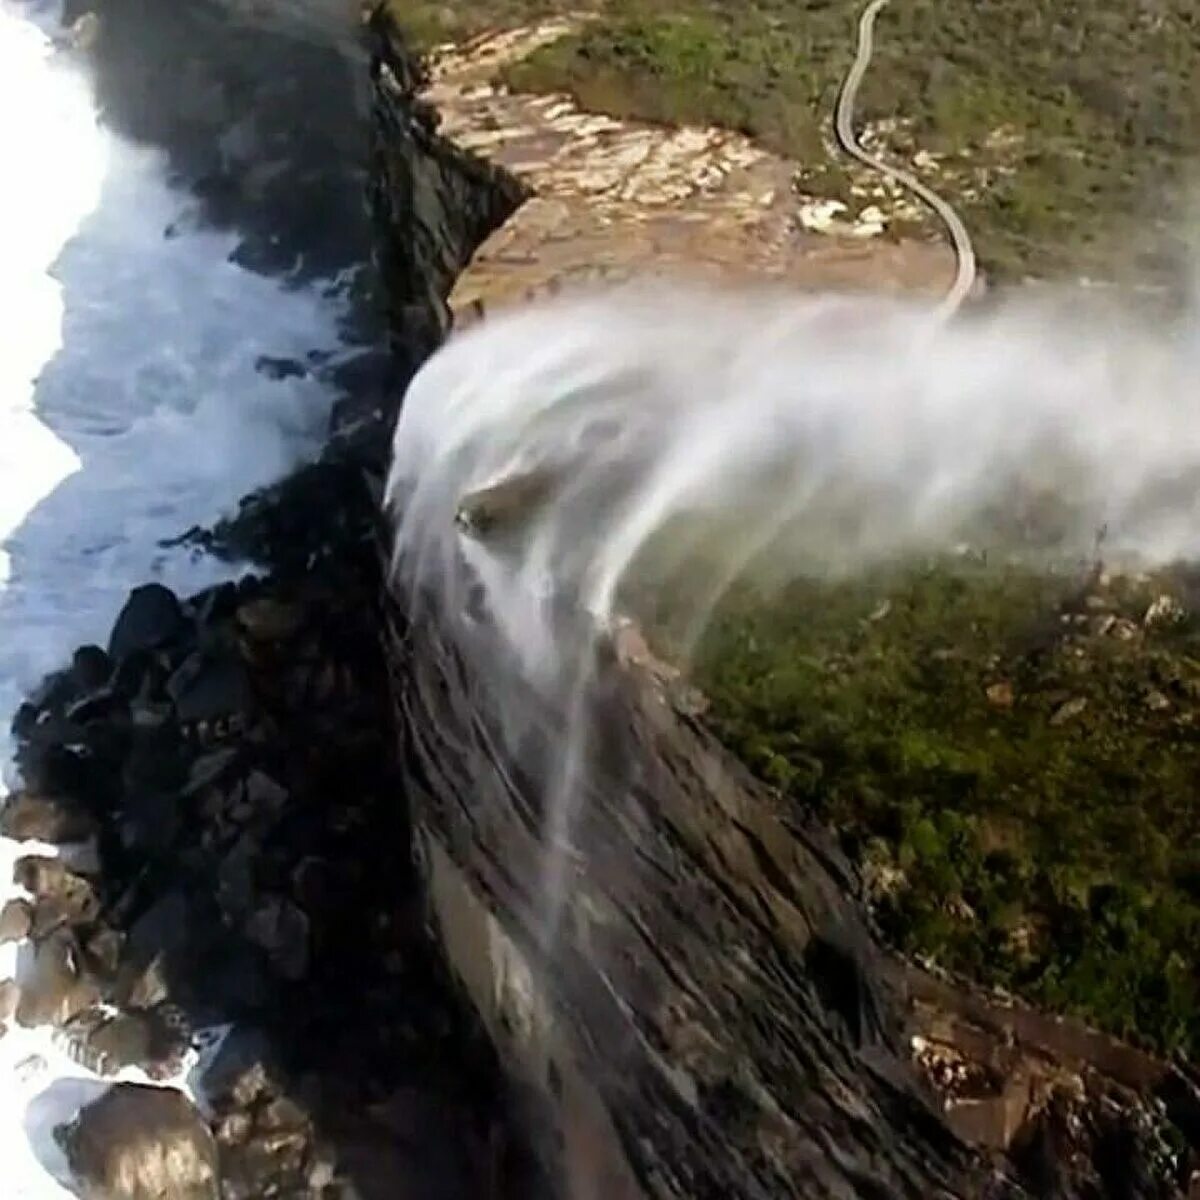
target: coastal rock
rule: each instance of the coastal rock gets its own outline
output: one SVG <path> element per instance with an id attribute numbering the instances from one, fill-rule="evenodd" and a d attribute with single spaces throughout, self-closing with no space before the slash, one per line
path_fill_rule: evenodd
<path id="1" fill-rule="evenodd" d="M 217 657 L 197 653 L 190 656 L 167 681 L 167 691 L 173 702 L 179 721 L 185 724 L 220 721 L 243 713 L 249 708 L 251 701 L 249 685 L 243 666 L 234 657 Z"/>
<path id="2" fill-rule="evenodd" d="M 29 977 L 22 989 L 16 1012 L 16 1020 L 22 1027 L 31 1028 L 47 1025 L 61 1026 L 100 1001 L 99 989 L 83 970 L 77 941 L 69 931 L 60 929 L 50 934 L 38 945 Z"/>
<path id="3" fill-rule="evenodd" d="M 50 844 L 62 844 L 86 841 L 97 832 L 97 823 L 94 817 L 76 802 L 62 797 L 50 797 L 23 790 L 10 796 L 0 814 L 0 834 L 15 841 L 34 840 Z"/>
<path id="4" fill-rule="evenodd" d="M 121 1083 L 85 1109 L 73 1123 L 58 1128 L 55 1134 L 85 1197 L 91 1200 L 220 1200 L 217 1146 L 202 1116 L 179 1090 Z"/>
<path id="5" fill-rule="evenodd" d="M 64 925 L 86 924 L 95 920 L 99 912 L 99 899 L 90 881 L 68 869 L 62 861 L 48 857 L 31 855 L 20 858 L 14 866 L 13 881 L 27 890 L 34 898 L 31 936 L 37 939 Z"/>
<path id="6" fill-rule="evenodd" d="M 33 922 L 33 907 L 26 899 L 18 898 L 7 902 L 0 911 L 0 945 L 24 940 L 29 936 Z"/>
<path id="7" fill-rule="evenodd" d="M 110 636 L 108 652 L 114 659 L 123 659 L 137 651 L 153 651 L 163 648 L 182 635 L 187 626 L 187 621 L 178 599 L 168 588 L 158 584 L 149 584 L 134 589 L 117 619 Z"/>

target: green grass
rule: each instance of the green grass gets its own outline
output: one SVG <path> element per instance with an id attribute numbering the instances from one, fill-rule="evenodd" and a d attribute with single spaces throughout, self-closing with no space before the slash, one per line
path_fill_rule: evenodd
<path id="1" fill-rule="evenodd" d="M 862 92 L 860 111 L 867 119 L 901 118 L 909 127 L 896 149 L 923 147 L 948 156 L 932 179 L 962 206 L 986 267 L 1001 278 L 1069 272 L 1159 278 L 1178 262 L 1179 250 L 1161 221 L 1178 222 L 1189 158 L 1200 137 L 1200 17 L 1189 0 L 1162 0 L 1150 6 L 1123 0 L 896 0 L 879 19 L 876 55 Z M 846 177 L 826 156 L 820 136 L 851 54 L 859 0 L 768 0 L 736 5 L 710 0 L 608 0 L 591 26 L 509 70 L 508 83 L 531 90 L 567 90 L 590 109 L 666 122 L 711 122 L 738 129 L 801 162 L 803 188 L 846 195 Z M 447 4 L 393 5 L 413 27 L 449 36 L 569 7 L 558 0 L 466 0 Z"/>
<path id="2" fill-rule="evenodd" d="M 1200 1050 L 1200 622 L 1145 629 L 1141 621 L 1159 585 L 1127 582 L 1081 590 L 1078 578 L 1022 570 L 941 564 L 839 583 L 797 581 L 769 597 L 745 587 L 724 605 L 698 650 L 694 675 L 713 703 L 711 721 L 726 743 L 791 804 L 815 809 L 841 833 L 846 849 L 863 867 L 883 930 L 905 951 L 933 957 L 944 966 L 1164 1050 Z"/>

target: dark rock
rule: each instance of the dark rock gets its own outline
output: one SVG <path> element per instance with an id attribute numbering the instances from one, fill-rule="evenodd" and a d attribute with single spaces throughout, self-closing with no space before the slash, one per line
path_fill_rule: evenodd
<path id="1" fill-rule="evenodd" d="M 246 1110 L 261 1102 L 266 1103 L 278 1093 L 281 1076 L 272 1053 L 269 1040 L 263 1032 L 249 1027 L 238 1027 L 230 1033 L 201 1079 L 200 1085 L 206 1099 L 214 1105 Z"/>
<path id="2" fill-rule="evenodd" d="M 277 815 L 287 803 L 289 795 L 288 791 L 263 771 L 253 770 L 244 782 L 246 799 L 255 813 Z"/>
<path id="3" fill-rule="evenodd" d="M 165 961 L 186 954 L 194 921 L 188 898 L 182 887 L 175 887 L 163 894 L 135 920 L 128 932 L 127 954 L 129 962 L 146 965 L 161 955 Z"/>
<path id="4" fill-rule="evenodd" d="M 32 737 L 36 729 L 39 718 L 39 709 L 31 702 L 25 701 L 18 708 L 11 725 L 11 730 L 15 739 L 20 742 L 26 741 Z"/>
<path id="5" fill-rule="evenodd" d="M 122 1083 L 85 1108 L 74 1122 L 54 1132 L 85 1195 L 102 1200 L 220 1200 L 217 1146 L 203 1118 L 180 1091 Z"/>
<path id="6" fill-rule="evenodd" d="M 236 746 L 217 750 L 196 759 L 192 764 L 184 790 L 184 796 L 196 796 L 210 788 L 221 785 L 238 767 L 242 758 L 241 752 Z"/>
<path id="7" fill-rule="evenodd" d="M 118 617 L 110 636 L 108 652 L 114 659 L 121 660 L 138 651 L 154 651 L 169 645 L 183 634 L 187 627 L 187 621 L 178 599 L 168 588 L 158 584 L 149 584 L 133 590 Z"/>
<path id="8" fill-rule="evenodd" d="M 206 590 L 189 600 L 189 605 L 194 611 L 196 620 L 202 631 L 210 630 L 233 615 L 238 605 L 239 589 L 235 583 L 226 583 Z"/>
<path id="9" fill-rule="evenodd" d="M 252 640 L 261 642 L 276 641 L 285 641 L 293 637 L 305 626 L 305 613 L 302 607 L 268 596 L 263 596 L 240 605 L 236 615 L 237 623 Z"/>
<path id="10" fill-rule="evenodd" d="M 113 669 L 112 658 L 101 648 L 94 645 L 87 645 L 77 649 L 72 659 L 71 677 L 74 684 L 80 692 L 85 693 L 96 691 L 106 686 L 111 677 Z"/>
<path id="11" fill-rule="evenodd" d="M 307 975 L 309 958 L 310 923 L 305 913 L 289 900 L 279 897 L 272 897 L 254 912 L 247 922 L 245 930 L 247 937 L 265 950 L 272 965 L 284 979 L 295 981 Z"/>
<path id="12" fill-rule="evenodd" d="M 0 912 L 0 944 L 22 941 L 29 936 L 33 922 L 33 907 L 27 900 L 18 898 L 8 901 Z"/>
<path id="13" fill-rule="evenodd" d="M 178 719 L 185 724 L 216 721 L 247 712 L 251 703 L 251 692 L 245 670 L 241 663 L 232 657 L 214 657 L 193 653 L 168 680 L 167 690 L 174 704 Z"/>
<path id="14" fill-rule="evenodd" d="M 105 927 L 101 927 L 89 935 L 84 946 L 89 964 L 98 974 L 111 978 L 117 974 L 120 957 L 125 941 L 124 935 L 118 930 Z"/>
<path id="15" fill-rule="evenodd" d="M 255 362 L 256 370 L 272 380 L 280 381 L 295 378 L 305 379 L 309 373 L 305 365 L 294 359 L 264 355 L 260 355 Z"/>
<path id="16" fill-rule="evenodd" d="M 106 688 L 88 695 L 77 701 L 67 708 L 65 716 L 68 721 L 81 726 L 86 726 L 98 721 L 111 719 L 127 712 L 128 704 L 124 696 L 118 691 Z"/>
<path id="17" fill-rule="evenodd" d="M 217 890 L 217 900 L 223 912 L 235 920 L 239 920 L 249 913 L 254 903 L 255 895 L 254 867 L 261 854 L 261 848 L 253 833 L 247 832 L 241 835 L 222 860 L 218 869 Z"/>
<path id="18" fill-rule="evenodd" d="M 97 832 L 96 819 L 79 804 L 64 797 L 50 797 L 22 790 L 10 796 L 0 813 L 0 833 L 15 841 L 34 840 L 56 845 L 86 841 Z"/>
<path id="19" fill-rule="evenodd" d="M 164 954 L 156 954 L 144 965 L 135 968 L 132 964 L 122 964 L 116 989 L 116 1000 L 124 1007 L 138 1009 L 150 1009 L 165 1002 L 169 996 L 169 986 L 166 975 Z"/>
<path id="20" fill-rule="evenodd" d="M 16 1014 L 17 1021 L 22 1027 L 32 1028 L 46 1025 L 61 1026 L 83 1011 L 96 1005 L 100 999 L 99 988 L 82 970 L 79 948 L 73 935 L 67 930 L 59 930 L 50 934 L 38 945 L 29 977 L 23 986 Z"/>

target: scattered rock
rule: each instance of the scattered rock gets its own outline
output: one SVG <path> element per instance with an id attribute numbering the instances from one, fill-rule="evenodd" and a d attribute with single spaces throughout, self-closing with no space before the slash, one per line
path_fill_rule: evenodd
<path id="1" fill-rule="evenodd" d="M 75 1121 L 54 1132 L 85 1195 L 100 1200 L 220 1200 L 217 1146 L 203 1118 L 181 1092 L 172 1089 L 123 1084 L 115 1086 L 99 1100 L 85 1107 Z"/>
<path id="2" fill-rule="evenodd" d="M 242 664 L 232 657 L 213 657 L 197 653 L 190 656 L 168 680 L 167 690 L 174 704 L 179 721 L 185 724 L 216 721 L 242 713 L 249 707 L 251 699 L 249 684 Z"/>
<path id="3" fill-rule="evenodd" d="M 54 845 L 87 841 L 98 829 L 96 819 L 77 802 L 60 797 L 53 798 L 26 791 L 19 791 L 10 796 L 0 814 L 0 834 L 16 841 L 34 840 Z"/>
<path id="4" fill-rule="evenodd" d="M 87 645 L 77 649 L 72 659 L 71 677 L 76 687 L 82 692 L 93 692 L 107 685 L 113 673 L 113 662 L 109 655 L 99 646 Z"/>
<path id="5" fill-rule="evenodd" d="M 1146 704 L 1149 709 L 1154 712 L 1163 712 L 1172 708 L 1172 702 L 1164 693 L 1158 690 L 1151 690 L 1146 697 Z"/>
<path id="6" fill-rule="evenodd" d="M 1050 719 L 1051 726 L 1058 727 L 1063 725 L 1081 715 L 1088 708 L 1088 701 L 1086 697 L 1077 697 L 1062 704 L 1054 713 Z"/>
<path id="7" fill-rule="evenodd" d="M 130 1067 L 141 1067 L 153 1078 L 168 1078 L 181 1066 L 189 1044 L 190 1027 L 183 1014 L 172 1006 L 164 1005 L 154 1009 L 115 1014 L 105 1009 L 91 1009 L 76 1016 L 61 1029 L 55 1040 L 67 1050 L 73 1060 L 99 1076 L 108 1077 Z"/>
<path id="8" fill-rule="evenodd" d="M 36 939 L 66 924 L 77 925 L 94 922 L 99 912 L 99 899 L 87 878 L 70 871 L 61 860 L 40 856 L 26 856 L 15 862 L 13 881 L 23 887 L 34 897 L 32 935 Z"/>
<path id="9" fill-rule="evenodd" d="M 0 944 L 22 941 L 29 936 L 33 922 L 33 907 L 27 900 L 19 898 L 8 901 L 0 911 Z"/>
<path id="10" fill-rule="evenodd" d="M 986 690 L 986 696 L 989 703 L 995 708 L 1002 710 L 1008 710 L 1012 708 L 1015 700 L 1013 685 L 1007 681 L 1001 681 L 989 686 Z"/>
<path id="11" fill-rule="evenodd" d="M 1143 623 L 1147 628 L 1162 627 L 1178 624 L 1184 620 L 1187 615 L 1186 610 L 1175 598 L 1168 594 L 1160 594 L 1148 607 L 1143 618 Z"/>
<path id="12" fill-rule="evenodd" d="M 23 1027 L 30 1028 L 48 1025 L 60 1027 L 85 1010 L 97 1004 L 100 999 L 99 987 L 83 972 L 78 945 L 69 930 L 61 929 L 50 934 L 38 945 L 29 978 L 22 989 L 16 1013 L 17 1022 Z"/>
<path id="13" fill-rule="evenodd" d="M 281 381 L 294 378 L 301 379 L 308 377 L 308 370 L 305 365 L 295 359 L 265 355 L 261 355 L 256 358 L 255 363 L 256 370 L 268 378 L 277 381 Z"/>
<path id="14" fill-rule="evenodd" d="M 187 628 L 187 621 L 178 598 L 167 588 L 157 583 L 133 589 L 111 632 L 108 651 L 112 658 L 121 660 L 138 651 L 154 651 L 166 646 L 181 636 Z"/>
<path id="15" fill-rule="evenodd" d="M 20 991 L 15 981 L 8 979 L 0 982 L 0 1024 L 5 1024 L 13 1019 L 16 1013 L 20 997 Z"/>
<path id="16" fill-rule="evenodd" d="M 266 951 L 273 966 L 285 979 L 298 980 L 304 977 L 308 968 L 310 930 L 308 917 L 290 900 L 274 896 L 254 912 L 247 922 L 245 931 L 248 938 Z"/>
<path id="17" fill-rule="evenodd" d="M 269 597 L 263 596 L 244 604 L 237 610 L 236 621 L 249 637 L 257 641 L 286 641 L 299 632 L 305 624 L 305 615 L 300 607 Z"/>

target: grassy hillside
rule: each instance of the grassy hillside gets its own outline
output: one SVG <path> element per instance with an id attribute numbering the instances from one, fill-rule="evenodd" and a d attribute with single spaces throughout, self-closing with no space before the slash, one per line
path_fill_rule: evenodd
<path id="1" fill-rule="evenodd" d="M 1200 18 L 1190 0 L 1087 0 L 896 0 L 879 19 L 876 57 L 863 90 L 861 109 L 866 119 L 899 121 L 888 140 L 901 155 L 923 148 L 947 156 L 929 178 L 958 200 L 976 235 L 984 264 L 999 276 L 1127 273 L 1160 276 L 1179 261 L 1179 247 L 1157 223 L 1178 218 L 1189 158 L 1200 137 Z M 545 49 L 508 73 L 509 83 L 534 90 L 569 90 L 591 109 L 664 121 L 710 121 L 742 130 L 803 163 L 808 187 L 841 195 L 847 190 L 839 164 L 830 165 L 820 136 L 850 56 L 859 0 L 766 0 L 736 5 L 717 0 L 609 0 L 584 33 Z M 426 41 L 569 7 L 558 0 L 485 0 L 410 4 L 389 0 L 396 11 Z"/>
<path id="2" fill-rule="evenodd" d="M 1189 579 L 1105 580 L 958 564 L 934 564 L 837 584 L 799 581 L 768 597 L 745 588 L 725 604 L 700 647 L 695 674 L 713 703 L 712 720 L 730 747 L 792 804 L 815 808 L 842 834 L 847 851 L 861 864 L 883 928 L 903 949 L 1165 1050 L 1200 1051 L 1200 621 L 1158 598 L 1196 590 Z"/>

